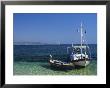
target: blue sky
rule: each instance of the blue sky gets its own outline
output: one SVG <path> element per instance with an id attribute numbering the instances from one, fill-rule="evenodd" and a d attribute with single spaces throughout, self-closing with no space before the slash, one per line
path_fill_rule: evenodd
<path id="1" fill-rule="evenodd" d="M 50 43 L 60 43 L 58 42 L 65 44 L 71 44 L 72 42 L 75 43 L 80 43 L 80 33 L 76 30 L 80 28 L 80 26 L 82 20 L 84 30 L 86 30 L 86 35 L 85 33 L 88 43 L 91 44 L 97 43 L 97 14 L 95 13 L 14 13 L 13 17 L 14 23 L 14 42 L 33 42 Z"/>

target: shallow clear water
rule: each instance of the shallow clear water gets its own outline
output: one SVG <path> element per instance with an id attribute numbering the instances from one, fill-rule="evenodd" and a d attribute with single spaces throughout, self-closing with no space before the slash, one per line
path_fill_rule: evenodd
<path id="1" fill-rule="evenodd" d="M 96 60 L 92 61 L 91 62 L 87 67 L 83 68 L 68 70 L 63 70 L 55 69 L 50 67 L 49 63 L 45 62 L 46 63 L 42 62 L 44 63 L 40 62 L 15 62 L 14 65 L 14 75 L 97 75 L 97 64 Z"/>

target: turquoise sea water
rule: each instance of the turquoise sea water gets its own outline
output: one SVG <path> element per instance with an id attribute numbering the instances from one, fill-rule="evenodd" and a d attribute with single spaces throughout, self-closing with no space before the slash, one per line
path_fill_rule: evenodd
<path id="1" fill-rule="evenodd" d="M 14 45 L 14 61 L 13 74 L 16 75 L 96 75 L 97 73 L 97 45 L 95 44 L 90 44 L 89 47 L 90 45 L 91 55 L 92 59 L 90 64 L 86 67 L 85 68 L 81 68 L 69 70 L 60 70 L 51 68 L 51 67 L 48 62 L 49 56 L 51 54 L 52 54 L 54 58 L 64 61 L 68 61 L 67 57 L 68 57 L 67 51 L 66 49 L 68 48 L 65 48 L 72 45 L 66 45 L 62 44 L 64 45 Z"/>
<path id="2" fill-rule="evenodd" d="M 63 70 L 62 72 L 62 70 L 58 70 L 52 69 L 48 63 L 46 62 L 41 63 L 43 62 L 15 62 L 14 65 L 14 75 L 97 75 L 97 64 L 96 60 L 92 61 L 91 62 L 87 67 L 78 69 L 67 70 Z"/>

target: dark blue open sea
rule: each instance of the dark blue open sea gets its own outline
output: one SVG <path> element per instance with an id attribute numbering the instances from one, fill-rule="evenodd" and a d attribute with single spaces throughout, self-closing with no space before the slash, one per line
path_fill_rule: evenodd
<path id="1" fill-rule="evenodd" d="M 88 67 L 90 71 L 86 71 L 87 69 L 88 68 L 83 68 L 86 72 L 80 71 L 83 73 L 78 72 L 78 70 L 74 72 L 67 72 L 57 71 L 50 69 L 48 63 L 50 53 L 52 56 L 53 54 L 53 58 L 58 59 L 64 61 L 68 61 L 67 57 L 68 57 L 67 51 L 67 47 L 69 47 L 72 45 L 68 44 L 63 44 L 59 45 L 14 45 L 14 70 L 13 68 L 14 75 L 52 75 L 56 74 L 54 75 L 71 74 L 80 75 L 80 74 L 84 75 L 88 75 L 89 74 L 93 75 L 95 74 L 96 76 L 97 70 L 97 45 L 95 44 L 89 44 L 90 49 L 91 53 L 91 58 L 94 60 L 92 64 L 89 65 L 93 67 Z"/>
<path id="2" fill-rule="evenodd" d="M 63 45 L 14 45 L 14 61 L 47 61 L 49 58 L 50 53 L 52 55 L 53 55 L 54 58 L 61 59 L 63 60 L 67 58 L 68 54 L 67 56 L 67 47 L 72 46 L 70 45 L 65 44 Z M 90 49 L 91 53 L 91 57 L 94 59 L 96 59 L 97 55 L 97 45 L 95 44 L 89 44 Z"/>

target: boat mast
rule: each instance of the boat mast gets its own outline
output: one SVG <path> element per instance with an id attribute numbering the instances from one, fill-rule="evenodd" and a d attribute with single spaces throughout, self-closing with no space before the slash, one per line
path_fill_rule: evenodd
<path id="1" fill-rule="evenodd" d="M 82 36 L 83 38 L 82 29 L 82 21 L 81 24 L 81 60 L 82 58 Z"/>

